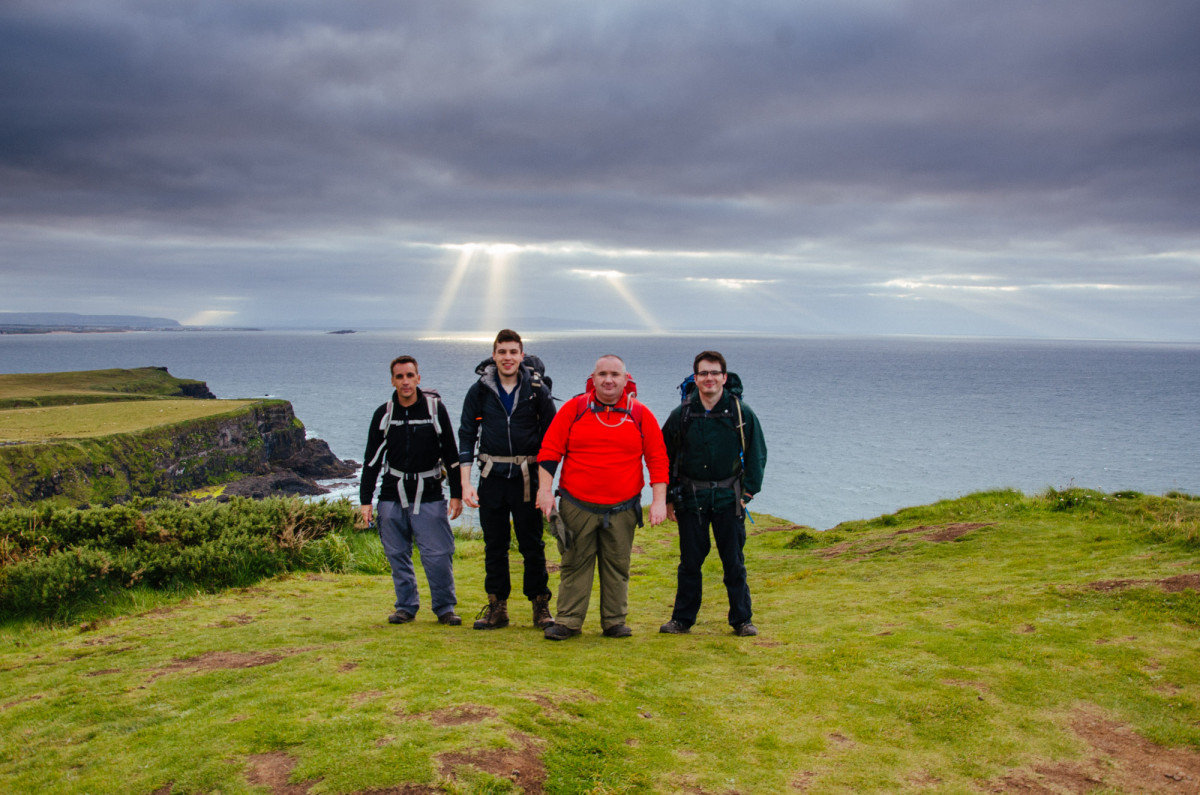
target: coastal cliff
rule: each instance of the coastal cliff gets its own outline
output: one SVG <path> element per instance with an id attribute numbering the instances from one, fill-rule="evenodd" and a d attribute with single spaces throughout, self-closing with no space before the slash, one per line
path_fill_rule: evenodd
<path id="1" fill-rule="evenodd" d="M 279 494 L 315 494 L 324 492 L 315 479 L 353 476 L 358 465 L 336 459 L 324 441 L 306 438 L 304 426 L 296 417 L 290 403 L 281 400 L 229 401 L 229 411 L 219 411 L 225 401 L 204 400 L 212 395 L 201 381 L 187 389 L 215 410 L 203 416 L 162 424 L 153 424 L 109 434 L 0 444 L 0 507 L 49 501 L 71 505 L 118 502 L 134 497 L 172 495 L 228 483 L 223 493 L 258 497 Z M 130 404 L 134 411 L 156 411 L 166 403 L 140 399 Z M 76 407 L 43 410 L 79 411 Z"/>

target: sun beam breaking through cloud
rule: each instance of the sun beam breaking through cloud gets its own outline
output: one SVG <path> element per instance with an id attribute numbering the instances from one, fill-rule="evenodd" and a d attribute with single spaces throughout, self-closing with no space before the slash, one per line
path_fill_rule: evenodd
<path id="1" fill-rule="evenodd" d="M 612 270 L 599 270 L 573 269 L 571 272 L 590 279 L 602 279 L 608 282 L 616 293 L 620 296 L 652 333 L 662 333 L 662 328 L 654 318 L 633 295 L 623 280 L 626 274 L 620 271 Z"/>

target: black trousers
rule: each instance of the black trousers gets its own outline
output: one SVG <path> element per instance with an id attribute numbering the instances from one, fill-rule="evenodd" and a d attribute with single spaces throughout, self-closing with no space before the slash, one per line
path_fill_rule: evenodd
<path id="1" fill-rule="evenodd" d="M 738 516 L 736 503 L 717 511 L 709 509 L 676 511 L 680 545 L 680 562 L 677 572 L 677 591 L 672 618 L 689 628 L 695 623 L 702 601 L 702 566 L 711 548 L 709 533 L 710 525 L 723 568 L 723 579 L 729 602 L 728 623 L 734 626 L 750 621 L 752 616 L 751 596 L 748 585 L 743 550 L 746 538 L 744 518 Z"/>
<path id="2" fill-rule="evenodd" d="M 485 590 L 501 599 L 507 599 L 512 591 L 509 566 L 510 529 L 515 532 L 518 548 L 524 562 L 523 591 L 528 599 L 550 594 L 543 539 L 543 518 L 534 501 L 523 502 L 524 487 L 523 478 L 504 478 L 492 476 L 480 480 L 478 490 L 480 507 L 478 511 L 485 544 Z M 531 497 L 536 494 L 537 486 L 535 478 L 531 484 Z"/>

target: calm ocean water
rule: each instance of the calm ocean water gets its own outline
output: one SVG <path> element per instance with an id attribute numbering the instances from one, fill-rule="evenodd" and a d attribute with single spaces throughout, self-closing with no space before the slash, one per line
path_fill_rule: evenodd
<path id="1" fill-rule="evenodd" d="M 1073 485 L 1107 490 L 1200 491 L 1200 345 L 1131 343 L 944 339 L 721 336 L 652 336 L 544 333 L 527 335 L 526 350 L 543 357 L 560 398 L 581 392 L 597 356 L 609 352 L 622 355 L 639 386 L 639 395 L 662 422 L 678 400 L 677 384 L 689 373 L 693 355 L 706 347 L 721 350 L 746 386 L 745 398 L 765 424 L 769 451 L 766 482 L 754 509 L 819 528 L 984 489 L 1010 487 L 1030 492 Z M 176 376 L 204 380 L 221 399 L 269 395 L 290 400 L 312 436 L 326 439 L 339 457 L 361 461 L 369 415 L 389 394 L 387 363 L 398 353 L 413 353 L 420 362 L 423 386 L 439 389 L 456 418 L 476 364 L 490 353 L 490 339 L 420 339 L 401 331 L 338 335 L 306 331 L 270 332 L 155 332 L 110 334 L 0 335 L 0 372 L 39 372 L 164 365 Z"/>

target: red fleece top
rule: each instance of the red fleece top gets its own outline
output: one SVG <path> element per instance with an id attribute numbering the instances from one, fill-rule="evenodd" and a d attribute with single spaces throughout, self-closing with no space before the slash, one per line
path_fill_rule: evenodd
<path id="1" fill-rule="evenodd" d="M 654 415 L 641 403 L 634 408 L 635 415 L 605 410 L 602 403 L 600 412 L 589 410 L 594 397 L 590 391 L 566 402 L 556 414 L 543 439 L 538 456 L 539 463 L 564 459 L 559 486 L 579 500 L 602 505 L 611 505 L 625 501 L 640 493 L 645 484 L 642 463 L 644 457 L 652 484 L 668 482 L 669 461 L 660 427 Z M 615 409 L 629 409 L 631 398 L 623 395 Z M 641 432 L 633 416 L 640 417 Z"/>

